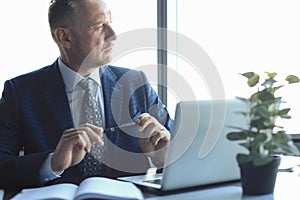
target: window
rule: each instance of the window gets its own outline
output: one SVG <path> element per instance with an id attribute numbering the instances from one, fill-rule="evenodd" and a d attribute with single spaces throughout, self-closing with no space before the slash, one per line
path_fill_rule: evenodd
<path id="1" fill-rule="evenodd" d="M 156 44 L 156 40 L 150 44 L 156 48 L 149 48 L 149 46 L 143 46 L 144 43 L 141 41 L 148 41 L 147 34 L 154 33 L 151 30 L 156 28 L 157 24 L 156 9 L 157 11 L 157 4 L 155 0 L 130 0 L 126 1 L 118 0 L 110 0 L 109 3 L 112 11 L 113 21 L 112 26 L 116 33 L 118 38 L 115 46 L 113 55 L 114 59 L 112 63 L 114 65 L 126 67 L 130 68 L 143 69 L 148 67 L 146 66 L 151 66 L 156 65 L 157 61 Z M 147 31 L 149 28 L 149 32 Z"/>
<path id="2" fill-rule="evenodd" d="M 247 87 L 245 80 L 239 73 L 250 71 L 254 71 L 261 74 L 265 71 L 278 72 L 278 80 L 283 79 L 286 75 L 291 74 L 299 75 L 300 30 L 299 22 L 300 14 L 297 8 L 298 1 L 294 0 L 280 1 L 282 0 L 248 0 L 244 1 L 236 0 L 212 0 L 208 1 L 204 0 L 192 0 L 188 2 L 183 0 L 178 0 L 174 1 L 168 1 L 168 28 L 177 33 L 176 44 L 177 54 L 182 54 L 182 39 L 184 35 L 202 48 L 213 62 L 216 69 L 221 78 L 222 84 L 224 88 L 226 98 L 235 98 L 235 96 L 240 96 L 247 97 L 251 89 Z M 213 85 L 207 83 L 207 79 L 213 78 L 217 74 L 211 73 L 210 77 L 206 77 L 201 70 L 204 66 L 193 66 L 188 61 L 176 56 L 168 56 L 168 66 L 174 70 L 183 77 L 194 91 L 197 99 L 212 99 Z M 300 120 L 299 92 L 300 88 L 299 84 L 286 86 L 282 91 L 285 102 L 288 102 L 284 105 L 292 108 L 290 112 L 292 119 L 281 122 L 289 133 L 300 133 L 300 127 L 297 125 Z M 174 97 L 169 99 L 169 102 L 174 102 L 174 99 L 179 100 Z M 200 73 L 195 73 L 195 68 L 200 69 Z M 192 47 L 189 53 L 196 53 Z M 200 57 L 202 52 L 198 52 Z"/>
<path id="3" fill-rule="evenodd" d="M 1 28 L 0 47 L 2 55 L 0 69 L 0 91 L 2 91 L 5 80 L 9 79 L 14 77 L 40 68 L 47 65 L 52 64 L 59 55 L 58 49 L 51 36 L 48 23 L 48 11 L 49 1 L 34 0 L 26 1 L 18 0 L 16 1 L 7 1 L 3 2 L 0 8 L 0 18 Z M 113 19 L 112 26 L 120 39 L 124 36 L 132 38 L 136 37 L 136 40 L 148 40 L 144 35 L 136 35 L 138 29 L 156 28 L 157 24 L 156 9 L 156 0 L 127 0 L 129 1 L 116 0 L 108 1 L 112 11 Z M 116 59 L 113 60 L 112 64 L 125 67 L 134 68 L 142 68 L 146 66 L 156 66 L 157 58 L 156 48 L 143 48 L 139 46 L 139 48 L 123 51 L 121 55 L 115 55 Z M 121 45 L 131 45 L 131 40 L 124 42 L 124 39 Z M 151 77 L 155 83 L 156 73 L 155 77 Z M 156 41 L 153 43 L 156 45 Z"/>
<path id="4" fill-rule="evenodd" d="M 4 81 L 19 75 L 42 67 L 53 63 L 59 54 L 56 45 L 51 37 L 47 19 L 48 1 L 33 0 L 27 1 L 18 0 L 16 1 L 8 1 L 2 2 L 0 9 L 0 14 L 1 34 L 0 41 L 1 45 L 0 47 L 1 51 L 0 78 L 0 89 L 2 93 Z"/>
<path id="5" fill-rule="evenodd" d="M 300 14 L 297 9 L 298 0 L 247 0 L 243 1 L 237 0 L 191 0 L 187 1 L 181 0 L 168 0 L 168 27 L 169 31 L 168 46 L 168 106 L 173 117 L 177 101 L 187 99 L 205 99 L 226 97 L 245 96 L 250 93 L 246 87 L 244 78 L 237 74 L 249 71 L 275 71 L 284 76 L 291 73 L 299 76 L 300 28 L 299 24 Z M 29 1 L 16 0 L 18 1 L 5 1 L 0 8 L 0 19 L 2 30 L 0 39 L 2 58 L 1 56 L 0 91 L 2 91 L 4 81 L 15 76 L 34 70 L 52 63 L 59 55 L 57 47 L 51 37 L 47 19 L 48 1 L 33 0 Z M 157 25 L 157 0 L 130 0 L 126 1 L 118 0 L 109 0 L 113 16 L 113 27 L 120 38 L 123 36 L 136 37 L 136 41 L 148 40 L 147 33 L 152 35 Z M 116 54 L 112 64 L 116 65 L 144 70 L 153 85 L 157 84 L 156 74 L 157 70 L 157 55 L 155 37 L 150 47 L 137 44 L 137 48 L 127 49 Z M 283 92 L 287 106 L 292 108 L 291 113 L 292 119 L 285 121 L 285 126 L 290 133 L 300 133 L 297 122 L 300 121 L 300 109 L 298 101 L 300 96 L 299 85 L 291 85 L 291 87 L 286 87 Z M 200 52 L 206 58 L 209 65 L 199 62 Z M 222 88 L 212 82 L 216 77 L 221 83 Z M 196 46 L 188 48 L 183 45 L 187 42 Z M 133 45 L 130 39 L 121 45 Z M 211 74 L 208 66 L 213 66 L 214 70 Z M 221 93 L 216 92 L 214 88 L 221 88 Z M 136 30 L 146 31 L 146 35 L 142 33 Z M 180 88 L 187 85 L 186 91 Z"/>

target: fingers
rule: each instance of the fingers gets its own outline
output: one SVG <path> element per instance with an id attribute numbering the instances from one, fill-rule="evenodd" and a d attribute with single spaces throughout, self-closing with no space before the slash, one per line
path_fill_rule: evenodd
<path id="1" fill-rule="evenodd" d="M 90 142 L 87 142 L 88 138 L 83 132 L 78 131 L 75 128 L 71 129 L 65 130 L 53 154 L 51 162 L 51 167 L 53 171 L 58 172 L 66 169 L 74 165 L 79 163 L 83 158 L 87 151 L 87 150 L 91 148 L 91 146 Z"/>
<path id="2" fill-rule="evenodd" d="M 166 148 L 169 143 L 170 139 L 170 133 L 164 126 L 148 113 L 144 113 L 139 116 L 139 117 L 136 122 L 136 124 L 141 127 L 139 127 L 140 137 L 138 141 L 142 151 L 154 161 L 155 161 L 155 165 L 159 166 L 163 166 L 164 161 L 166 153 Z"/>
<path id="3" fill-rule="evenodd" d="M 65 132 L 63 136 L 63 142 L 65 146 L 69 145 L 73 147 L 73 146 L 78 148 L 79 149 L 85 149 L 85 151 L 89 151 L 91 147 L 91 143 L 89 142 L 89 138 L 85 132 L 83 131 L 78 130 L 74 128 L 75 129 L 70 129 L 66 131 Z"/>
<path id="4" fill-rule="evenodd" d="M 103 141 L 101 138 L 103 135 L 103 129 L 90 124 L 84 124 L 77 128 L 72 128 L 65 131 L 59 141 L 53 154 L 51 162 L 51 167 L 53 171 L 60 171 L 64 170 L 81 162 L 87 152 L 90 152 L 91 148 L 95 144 L 102 146 L 104 145 Z"/>
<path id="5" fill-rule="evenodd" d="M 143 131 L 144 128 L 152 121 L 151 117 L 149 113 L 144 113 L 140 115 L 136 121 L 136 124 L 140 126 L 140 129 L 138 130 Z"/>
<path id="6" fill-rule="evenodd" d="M 64 132 L 64 139 L 66 142 L 68 141 L 72 143 L 74 145 L 77 145 L 79 148 L 82 144 L 85 151 L 89 152 L 91 148 L 94 144 L 99 144 L 97 145 L 103 146 L 104 144 L 103 140 L 101 138 L 103 135 L 103 129 L 90 124 L 84 124 L 77 128 L 70 129 Z"/>
<path id="7" fill-rule="evenodd" d="M 170 139 L 170 135 L 169 131 L 166 130 L 162 130 L 158 132 L 158 133 L 151 137 L 151 143 L 155 146 L 157 146 L 159 142 L 164 141 L 164 142 L 168 142 Z"/>
<path id="8" fill-rule="evenodd" d="M 161 139 L 166 140 L 166 142 L 168 142 L 170 138 L 170 134 L 169 133 L 164 126 L 160 124 L 157 120 L 148 113 L 144 113 L 140 115 L 136 122 L 136 124 L 140 126 L 139 129 L 141 136 L 140 142 L 142 143 L 146 143 L 151 142 L 155 147 Z"/>
<path id="9" fill-rule="evenodd" d="M 96 126 L 92 124 L 87 123 L 85 124 L 80 125 L 80 127 L 87 128 L 89 128 L 93 131 L 99 136 L 102 137 L 103 135 L 103 128 Z"/>
<path id="10" fill-rule="evenodd" d="M 148 113 L 144 113 L 140 115 L 136 122 L 136 124 L 140 126 L 139 129 L 140 132 L 146 131 L 144 130 L 147 129 L 151 128 L 153 132 L 155 130 L 160 130 L 164 129 L 164 126 L 160 124 L 157 120 Z"/>

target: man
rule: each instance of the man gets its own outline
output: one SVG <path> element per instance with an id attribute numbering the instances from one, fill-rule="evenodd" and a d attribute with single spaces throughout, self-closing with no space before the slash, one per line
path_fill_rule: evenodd
<path id="1" fill-rule="evenodd" d="M 107 65 L 111 60 L 113 41 L 117 39 L 115 33 L 110 25 L 111 19 L 111 14 L 105 2 L 100 0 L 53 0 L 49 8 L 49 22 L 52 36 L 60 51 L 60 57 L 51 65 L 5 82 L 4 88 L 0 104 L 0 187 L 29 187 L 61 182 L 71 182 L 78 183 L 85 177 L 84 169 L 85 156 L 91 153 L 92 147 L 97 146 L 105 149 L 104 159 L 100 161 L 104 167 L 99 170 L 101 176 L 115 177 L 135 173 L 143 173 L 149 167 L 151 162 L 159 167 L 163 164 L 166 147 L 170 140 L 170 130 L 173 122 L 163 105 L 142 72 Z M 79 81 L 91 78 L 93 85 L 93 93 L 100 109 L 100 114 L 103 124 L 99 126 L 81 121 L 83 102 L 83 90 L 79 85 Z M 112 133 L 104 133 L 104 129 L 118 126 L 131 121 L 135 121 L 139 131 L 121 129 Z M 24 156 L 17 156 L 23 147 Z"/>

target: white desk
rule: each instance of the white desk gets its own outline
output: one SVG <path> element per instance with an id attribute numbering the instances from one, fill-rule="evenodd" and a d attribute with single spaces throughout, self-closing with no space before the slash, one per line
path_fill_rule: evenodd
<path id="1" fill-rule="evenodd" d="M 167 195 L 157 195 L 146 193 L 145 194 L 147 200 L 170 200 L 168 199 L 177 200 L 300 200 L 300 168 L 299 164 L 300 158 L 297 158 L 297 163 L 296 165 L 293 159 L 292 163 L 289 157 L 288 157 L 282 160 L 282 167 L 285 168 L 291 165 L 296 166 L 292 172 L 278 172 L 275 186 L 274 193 L 266 195 L 246 196 L 242 194 L 242 188 L 239 183 L 232 183 L 219 186 L 208 187 L 208 189 L 199 189 L 191 191 L 183 192 Z"/>
<path id="2" fill-rule="evenodd" d="M 216 186 L 212 188 L 206 189 L 199 189 L 194 191 L 182 192 L 176 194 L 164 195 L 155 195 L 147 193 L 145 195 L 147 200 L 170 200 L 168 199 L 177 200 L 300 200 L 300 180 L 299 173 L 291 172 L 278 172 L 275 188 L 273 194 L 264 195 L 248 196 L 243 195 L 241 186 L 237 183 L 238 184 L 230 184 L 222 186 Z"/>
<path id="3" fill-rule="evenodd" d="M 206 200 L 300 200 L 300 157 L 296 157 L 296 163 L 294 158 L 285 157 L 282 161 L 282 168 L 288 168 L 292 166 L 296 166 L 292 172 L 278 172 L 275 187 L 273 194 L 252 196 L 244 196 L 239 182 L 211 186 L 203 187 L 193 190 L 189 189 L 176 193 L 172 193 L 168 195 L 156 195 L 153 193 L 148 192 L 144 192 L 145 199 L 148 200 Z M 11 194 L 6 196 L 5 200 L 15 194 Z M 2 192 L 0 189 L 0 200 L 2 200 Z"/>

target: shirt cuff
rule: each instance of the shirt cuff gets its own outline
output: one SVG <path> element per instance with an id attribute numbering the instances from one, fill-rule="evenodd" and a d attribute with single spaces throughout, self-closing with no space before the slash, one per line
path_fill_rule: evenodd
<path id="1" fill-rule="evenodd" d="M 62 171 L 58 173 L 53 172 L 52 168 L 51 167 L 51 161 L 53 154 L 54 153 L 50 153 L 44 162 L 41 168 L 40 173 L 40 179 L 41 183 L 45 183 L 47 182 L 61 177 L 61 174 L 65 171 Z"/>

